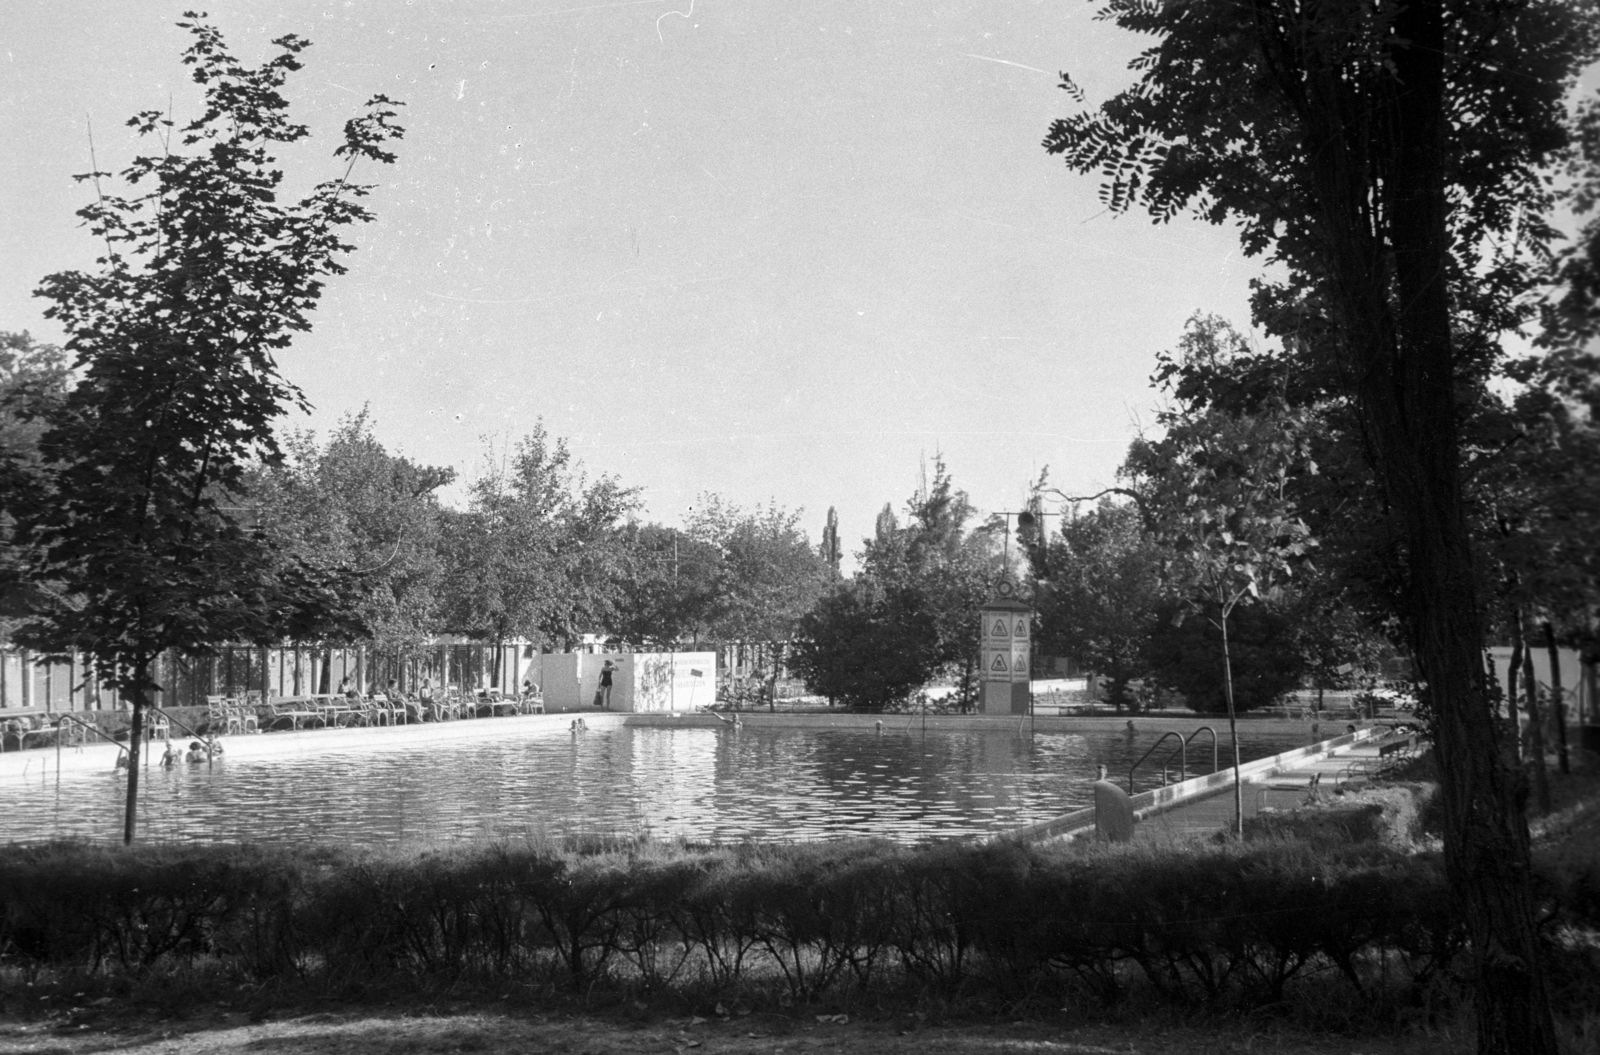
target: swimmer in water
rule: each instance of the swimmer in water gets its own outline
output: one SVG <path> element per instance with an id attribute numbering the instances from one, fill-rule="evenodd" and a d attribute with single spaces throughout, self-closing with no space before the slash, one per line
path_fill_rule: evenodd
<path id="1" fill-rule="evenodd" d="M 164 753 L 160 761 L 160 766 L 169 768 L 175 766 L 181 759 L 182 753 L 174 742 L 168 740 L 166 746 Z"/>
<path id="2" fill-rule="evenodd" d="M 1130 719 L 1126 724 L 1126 732 L 1130 737 L 1136 734 L 1136 727 L 1134 721 Z"/>
<path id="3" fill-rule="evenodd" d="M 199 741 L 194 741 L 189 745 L 189 749 L 185 757 L 187 762 L 193 764 L 207 761 L 207 756 L 203 747 Z"/>

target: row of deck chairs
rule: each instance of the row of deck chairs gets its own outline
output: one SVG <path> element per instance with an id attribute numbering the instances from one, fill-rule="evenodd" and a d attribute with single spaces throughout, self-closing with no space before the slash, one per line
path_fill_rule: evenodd
<path id="1" fill-rule="evenodd" d="M 223 733 L 260 732 L 263 728 L 288 727 L 295 730 L 314 727 L 378 726 L 545 712 L 542 697 L 536 693 L 512 697 L 495 692 L 467 694 L 453 688 L 427 701 L 413 694 L 391 696 L 381 692 L 363 696 L 317 694 L 263 699 L 258 693 L 248 693 L 243 697 L 207 696 L 207 719 L 210 729 Z"/>

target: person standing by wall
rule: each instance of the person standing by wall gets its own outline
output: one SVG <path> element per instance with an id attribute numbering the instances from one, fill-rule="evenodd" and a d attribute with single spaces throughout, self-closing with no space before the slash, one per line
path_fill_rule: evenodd
<path id="1" fill-rule="evenodd" d="M 613 674 L 617 668 L 611 659 L 606 659 L 600 672 L 599 690 L 597 696 L 602 710 L 608 710 L 613 686 Z"/>

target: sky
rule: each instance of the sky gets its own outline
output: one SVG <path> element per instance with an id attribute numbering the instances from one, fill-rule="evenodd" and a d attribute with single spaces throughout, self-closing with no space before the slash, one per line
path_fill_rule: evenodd
<path id="1" fill-rule="evenodd" d="M 1040 146 L 1052 120 L 1077 108 L 1058 84 L 1065 69 L 1096 104 L 1126 85 L 1140 40 L 1096 21 L 1089 2 L 765 2 L 761 0 L 223 0 L 204 7 L 241 60 L 264 61 L 272 39 L 293 32 L 313 41 L 286 93 L 314 137 L 282 155 L 292 190 L 334 175 L 338 128 L 376 91 L 405 102 L 397 164 L 360 168 L 377 220 L 354 233 L 357 249 L 280 365 L 315 407 L 287 424 L 324 431 L 365 406 L 388 449 L 471 478 L 489 450 L 544 424 L 587 468 L 640 489 L 644 518 L 676 525 L 704 491 L 745 507 L 772 502 L 796 510 L 814 541 L 830 506 L 837 508 L 846 551 L 856 551 L 886 501 L 900 510 L 938 455 L 980 512 L 1016 510 L 1045 466 L 1054 485 L 1077 493 L 1105 486 L 1157 400 L 1148 383 L 1156 352 L 1174 345 L 1193 311 L 1214 311 L 1245 327 L 1249 280 L 1261 272 L 1226 228 L 1107 214 L 1093 179 L 1075 175 Z M 144 149 L 123 123 L 138 110 L 170 108 L 180 121 L 197 113 L 199 94 L 178 60 L 189 39 L 175 24 L 196 0 L 8 0 L 0 46 L 0 328 L 61 340 L 32 291 L 46 273 L 91 266 L 95 248 L 74 214 L 86 202 L 90 131 L 100 169 L 119 170 Z"/>

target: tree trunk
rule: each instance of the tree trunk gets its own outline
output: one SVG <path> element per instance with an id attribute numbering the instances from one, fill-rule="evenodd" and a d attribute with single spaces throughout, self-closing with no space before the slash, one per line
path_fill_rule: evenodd
<path id="1" fill-rule="evenodd" d="M 1566 723 L 1566 713 L 1563 689 L 1563 682 L 1558 647 L 1552 623 L 1547 619 L 1543 624 L 1550 667 L 1550 687 L 1552 711 L 1557 738 L 1558 768 L 1563 775 L 1570 774 L 1570 767 Z"/>
<path id="2" fill-rule="evenodd" d="M 1523 683 L 1528 721 L 1528 743 L 1537 807 L 1541 814 L 1548 814 L 1551 810 L 1551 800 L 1547 771 L 1543 721 L 1538 699 L 1538 688 L 1534 670 L 1531 641 L 1523 652 Z"/>
<path id="3" fill-rule="evenodd" d="M 137 807 L 141 750 L 141 744 L 144 733 L 144 718 L 145 706 L 144 691 L 141 687 L 131 698 L 131 715 L 128 751 L 128 774 L 125 804 L 123 840 L 125 845 L 132 845 L 136 834 Z M 147 658 L 139 658 L 134 667 L 135 683 L 142 686 L 148 681 L 150 662 Z"/>
<path id="4" fill-rule="evenodd" d="M 1234 800 L 1236 814 L 1235 821 L 1235 835 L 1242 838 L 1243 831 L 1242 787 L 1240 781 L 1239 747 L 1237 733 L 1233 686 L 1231 674 L 1231 659 L 1227 627 L 1228 619 L 1228 606 L 1221 608 L 1221 629 L 1225 671 L 1225 694 L 1233 756 Z"/>
<path id="5" fill-rule="evenodd" d="M 769 688 L 769 712 L 775 712 L 776 690 L 783 649 L 782 642 L 770 642 L 772 670 Z"/>
<path id="6" fill-rule="evenodd" d="M 1404 548 L 1407 584 L 1400 606 L 1431 724 L 1445 817 L 1445 861 L 1471 941 L 1478 1052 L 1556 1055 L 1558 1047 L 1538 945 L 1529 879 L 1529 840 L 1524 808 L 1527 788 L 1491 706 L 1481 658 L 1484 636 L 1462 490 L 1457 409 L 1457 366 L 1446 277 L 1450 270 L 1446 188 L 1445 24 L 1441 0 L 1420 0 L 1397 8 L 1393 26 L 1392 69 L 1375 97 L 1374 136 L 1357 141 L 1331 112 L 1310 136 L 1331 266 L 1365 438 Z"/>
<path id="7" fill-rule="evenodd" d="M 1519 699 L 1520 673 L 1525 644 L 1523 637 L 1520 610 L 1513 608 L 1510 620 L 1512 635 L 1512 651 L 1508 667 L 1506 693 L 1507 711 L 1515 757 L 1520 764 L 1521 758 L 1521 745 L 1519 713 Z"/>

